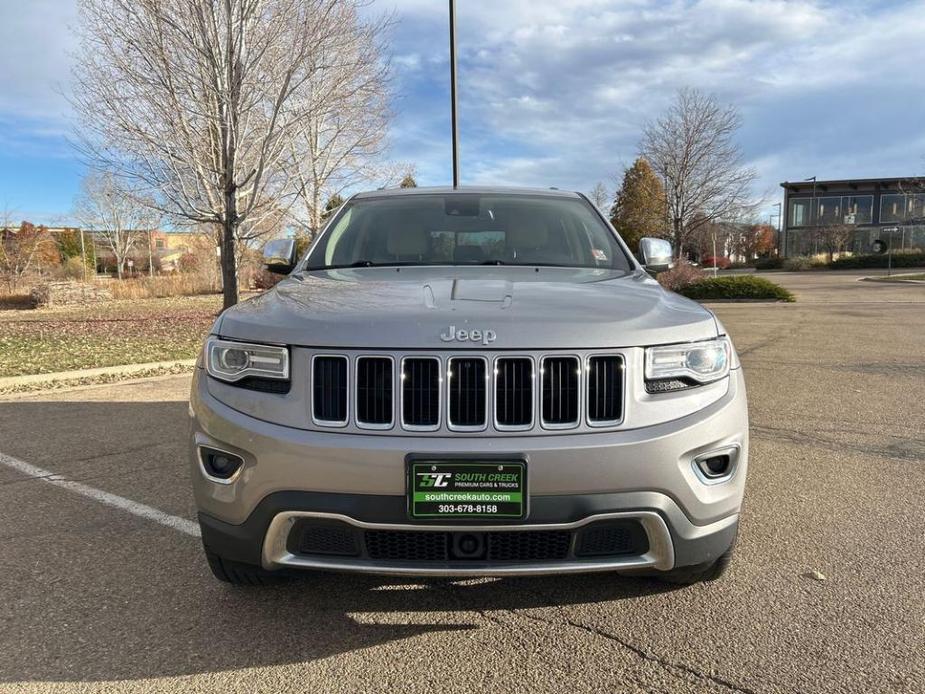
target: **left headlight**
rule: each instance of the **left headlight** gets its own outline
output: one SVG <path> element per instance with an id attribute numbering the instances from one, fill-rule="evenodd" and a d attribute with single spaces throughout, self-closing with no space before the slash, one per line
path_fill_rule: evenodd
<path id="1" fill-rule="evenodd" d="M 284 381 L 289 380 L 289 353 L 288 348 L 280 346 L 235 342 L 210 337 L 205 345 L 207 372 L 215 378 L 229 382 L 235 382 L 249 376 Z"/>
<path id="2" fill-rule="evenodd" d="M 651 393 L 668 392 L 714 382 L 728 375 L 731 361 L 731 344 L 726 337 L 700 342 L 646 348 L 645 367 L 646 390 Z"/>

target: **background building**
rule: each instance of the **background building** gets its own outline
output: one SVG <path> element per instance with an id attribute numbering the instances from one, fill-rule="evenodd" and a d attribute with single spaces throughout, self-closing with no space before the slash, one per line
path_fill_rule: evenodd
<path id="1" fill-rule="evenodd" d="M 892 246 L 894 252 L 912 249 L 925 250 L 925 179 L 909 178 L 885 178 L 817 181 L 784 182 L 784 221 L 780 255 L 789 256 L 846 251 L 857 253 L 871 253 L 874 241 L 881 240 Z"/>

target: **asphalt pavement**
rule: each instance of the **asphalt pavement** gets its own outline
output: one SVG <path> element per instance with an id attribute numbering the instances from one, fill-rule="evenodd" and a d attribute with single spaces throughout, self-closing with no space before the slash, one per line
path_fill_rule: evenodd
<path id="1" fill-rule="evenodd" d="M 746 371 L 752 421 L 752 457 L 739 543 L 731 571 L 719 582 L 682 588 L 612 575 L 449 581 L 318 575 L 269 589 L 235 589 L 212 580 L 188 521 L 195 518 L 184 447 L 189 377 L 182 376 L 0 400 L 0 546 L 0 692 L 680 692 L 924 692 L 925 677 L 925 286 L 857 282 L 858 273 L 778 273 L 767 276 L 797 292 L 797 304 L 719 304 L 714 307 L 738 346 Z"/>

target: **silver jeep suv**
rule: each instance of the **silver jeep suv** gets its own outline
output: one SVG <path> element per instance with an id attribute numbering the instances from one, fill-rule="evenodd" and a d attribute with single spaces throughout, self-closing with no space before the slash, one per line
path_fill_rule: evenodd
<path id="1" fill-rule="evenodd" d="M 289 275 L 273 289 L 222 313 L 206 342 L 192 385 L 190 446 L 195 494 L 206 555 L 216 578 L 235 583 L 264 583 L 295 569 L 443 576 L 503 575 L 610 571 L 651 573 L 679 583 L 713 579 L 726 567 L 735 541 L 747 467 L 748 431 L 745 385 L 737 356 L 723 327 L 710 310 L 665 290 L 647 273 L 668 267 L 672 250 L 663 240 L 643 239 L 640 265 L 601 214 L 581 194 L 489 188 L 383 190 L 354 196 L 336 213 L 305 256 L 297 260 L 292 240 L 271 241 L 264 253 L 268 269 Z"/>

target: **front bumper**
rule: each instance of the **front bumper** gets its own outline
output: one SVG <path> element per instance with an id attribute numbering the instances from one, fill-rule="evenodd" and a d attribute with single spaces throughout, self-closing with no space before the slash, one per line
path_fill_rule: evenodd
<path id="1" fill-rule="evenodd" d="M 664 570 L 712 561 L 725 552 L 734 542 L 738 526 L 738 513 L 704 526 L 695 526 L 669 497 L 655 492 L 635 492 L 539 498 L 534 501 L 530 522 L 516 525 L 423 525 L 404 522 L 404 501 L 402 497 L 366 496 L 301 492 L 280 492 L 265 498 L 243 524 L 231 524 L 201 513 L 199 517 L 204 546 L 225 558 L 270 569 L 293 568 L 405 575 L 461 576 L 484 575 L 526 575 L 644 569 Z M 305 519 L 335 521 L 348 524 L 361 532 L 367 530 L 441 533 L 447 531 L 483 533 L 567 530 L 577 531 L 590 525 L 615 519 L 639 521 L 649 539 L 646 551 L 640 554 L 593 558 L 579 558 L 570 553 L 568 558 L 554 561 L 488 562 L 470 561 L 434 562 L 384 561 L 367 558 L 308 556 L 293 552 L 287 540 L 295 523 Z"/>
<path id="2" fill-rule="evenodd" d="M 734 541 L 744 488 L 748 457 L 748 426 L 744 382 L 741 370 L 733 370 L 725 396 L 695 414 L 655 426 L 609 432 L 536 437 L 428 438 L 315 432 L 272 424 L 237 411 L 213 398 L 205 384 L 206 376 L 197 369 L 191 398 L 193 483 L 205 545 L 226 558 L 271 568 L 291 567 L 423 575 L 498 575 L 652 568 L 662 570 L 707 562 L 721 555 Z M 524 522 L 477 526 L 462 524 L 448 527 L 479 532 L 570 529 L 606 518 L 636 519 L 650 540 L 646 552 L 633 556 L 506 564 L 385 562 L 362 558 L 302 556 L 287 549 L 288 529 L 300 518 L 334 517 L 361 530 L 441 532 L 441 527 L 408 520 L 405 502 L 405 461 L 409 452 L 437 457 L 484 454 L 526 459 L 530 474 L 530 515 Z M 217 484 L 202 474 L 197 455 L 200 445 L 240 454 L 246 465 L 231 484 Z M 739 451 L 733 476 L 718 484 L 704 482 L 692 461 L 708 452 L 731 447 Z"/>

